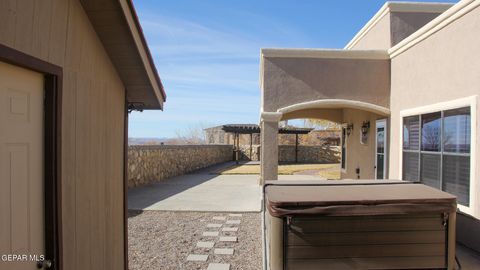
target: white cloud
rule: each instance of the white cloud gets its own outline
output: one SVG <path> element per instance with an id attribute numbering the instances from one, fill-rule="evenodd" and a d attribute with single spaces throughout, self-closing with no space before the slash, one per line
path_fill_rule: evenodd
<path id="1" fill-rule="evenodd" d="M 155 21 L 149 20 L 142 21 L 143 28 L 149 38 L 155 42 L 150 47 L 154 55 L 164 59 L 168 59 L 173 61 L 190 60 L 209 60 L 227 58 L 245 58 L 253 60 L 258 60 L 258 51 L 261 45 L 260 43 L 238 35 L 209 28 L 199 24 L 179 19 L 159 16 Z"/>
<path id="2" fill-rule="evenodd" d="M 258 64 L 256 63 L 249 64 L 231 63 L 207 63 L 203 64 L 175 65 L 165 67 L 164 71 L 162 73 L 162 78 L 165 82 L 166 87 L 177 87 L 179 86 L 186 90 L 203 87 L 212 90 L 216 89 L 223 91 L 244 91 L 250 93 L 258 93 L 259 89 L 258 82 Z"/>
<path id="3" fill-rule="evenodd" d="M 229 29 L 224 25 L 216 25 L 212 27 L 186 20 L 155 14 L 146 13 L 142 15 L 141 23 L 153 55 L 163 83 L 166 89 L 168 98 L 163 112 L 151 111 L 130 114 L 130 136 L 157 137 L 173 136 L 175 131 L 200 122 L 206 122 L 218 124 L 233 123 L 256 123 L 258 119 L 260 98 L 260 92 L 258 83 L 259 55 L 261 47 L 268 47 L 276 42 L 264 32 L 255 33 L 241 32 L 237 29 Z M 245 18 L 252 17 L 252 22 L 245 22 L 250 28 L 259 26 L 253 24 L 258 22 L 270 32 L 276 33 L 283 39 L 300 40 L 304 38 L 291 29 L 280 24 L 252 14 L 245 14 Z"/>

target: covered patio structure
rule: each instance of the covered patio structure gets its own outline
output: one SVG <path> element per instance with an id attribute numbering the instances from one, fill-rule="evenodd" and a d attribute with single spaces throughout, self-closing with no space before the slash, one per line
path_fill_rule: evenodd
<path id="1" fill-rule="evenodd" d="M 376 121 L 388 118 L 390 114 L 390 61 L 387 52 L 382 50 L 332 50 L 310 49 L 262 49 L 261 53 L 260 76 L 261 98 L 261 117 L 260 121 L 261 135 L 261 185 L 266 180 L 278 180 L 278 143 L 277 136 L 279 121 L 304 118 L 323 119 L 342 124 L 344 128 L 342 142 L 342 178 L 375 178 L 376 164 L 376 141 L 371 134 L 370 125 L 375 126 Z M 386 162 L 387 157 L 383 156 L 382 161 Z M 385 152 L 386 144 L 382 144 Z M 382 170 L 383 176 L 387 174 Z"/>
<path id="2" fill-rule="evenodd" d="M 240 144 L 239 146 L 240 137 L 238 137 L 242 134 L 250 135 L 250 151 L 249 156 L 252 160 L 253 140 L 253 134 L 258 134 L 262 132 L 259 126 L 255 124 L 229 124 L 222 126 L 222 130 L 227 133 L 231 133 L 234 135 L 234 139 L 233 143 L 234 147 L 234 159 L 238 165 L 239 159 Z M 278 134 L 290 134 L 295 135 L 295 162 L 298 163 L 298 151 L 299 141 L 298 134 L 307 134 L 311 132 L 314 128 L 308 128 L 286 127 L 279 127 L 278 130 Z"/>

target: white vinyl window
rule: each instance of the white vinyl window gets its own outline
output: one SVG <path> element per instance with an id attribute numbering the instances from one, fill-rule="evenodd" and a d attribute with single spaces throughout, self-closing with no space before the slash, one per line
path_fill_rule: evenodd
<path id="1" fill-rule="evenodd" d="M 471 107 L 462 107 L 458 108 L 431 112 L 403 117 L 402 176 L 404 180 L 419 182 L 455 195 L 459 204 L 470 208 L 471 203 L 471 152 Z"/>
<path id="2" fill-rule="evenodd" d="M 478 95 L 467 97 L 404 110 L 400 111 L 399 134 L 403 141 L 400 145 L 399 172 L 398 177 L 407 180 L 423 183 L 456 195 L 459 210 L 480 219 L 480 186 L 476 172 L 478 156 L 476 151 L 477 125 L 477 105 Z"/>

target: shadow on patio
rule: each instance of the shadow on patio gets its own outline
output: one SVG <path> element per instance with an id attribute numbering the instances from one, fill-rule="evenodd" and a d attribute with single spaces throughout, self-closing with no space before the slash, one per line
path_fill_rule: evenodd
<path id="1" fill-rule="evenodd" d="M 207 211 L 230 212 L 256 212 L 260 211 L 260 206 L 261 190 L 258 184 L 258 175 L 218 175 L 210 173 L 233 165 L 233 162 L 227 162 L 194 172 L 193 173 L 171 178 L 154 184 L 133 188 L 129 190 L 128 197 L 128 206 L 129 210 L 154 210 L 177 211 Z"/>

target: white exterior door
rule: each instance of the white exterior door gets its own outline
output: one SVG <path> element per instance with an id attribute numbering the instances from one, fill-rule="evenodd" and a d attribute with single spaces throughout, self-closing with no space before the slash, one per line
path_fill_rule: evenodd
<path id="1" fill-rule="evenodd" d="M 385 179 L 387 174 L 386 175 L 387 162 L 386 164 L 387 158 L 387 138 L 386 119 L 376 120 L 376 136 L 375 159 L 375 173 L 376 179 Z"/>
<path id="2" fill-rule="evenodd" d="M 43 121 L 43 96 L 44 82 L 43 75 L 35 72 L 12 65 L 0 61 L 0 255 L 0 269 L 22 270 L 37 269 L 35 257 L 45 254 L 44 219 L 44 176 Z M 19 255 L 25 257 L 6 257 L 6 255 Z"/>

